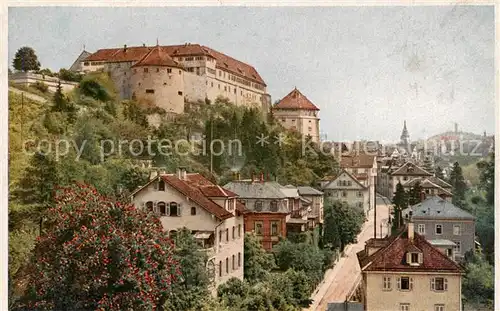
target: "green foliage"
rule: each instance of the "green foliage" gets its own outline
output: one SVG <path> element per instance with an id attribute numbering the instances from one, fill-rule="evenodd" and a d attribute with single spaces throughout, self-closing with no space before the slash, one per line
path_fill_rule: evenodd
<path id="1" fill-rule="evenodd" d="M 410 207 L 421 202 L 421 194 L 423 190 L 420 184 L 421 183 L 417 181 L 413 187 L 408 191 L 407 196 Z"/>
<path id="2" fill-rule="evenodd" d="M 191 310 L 198 310 L 203 307 L 205 297 L 209 296 L 208 286 L 210 281 L 205 264 L 207 260 L 206 254 L 199 250 L 199 247 L 195 239 L 189 230 L 184 228 L 178 232 L 175 241 L 175 247 L 173 257 L 179 264 L 180 268 L 180 272 L 182 276 L 178 282 L 173 284 L 166 303 L 164 307 L 164 311 Z"/>
<path id="3" fill-rule="evenodd" d="M 403 210 L 408 207 L 408 201 L 407 194 L 404 189 L 404 188 L 400 182 L 399 181 L 396 187 L 396 191 L 392 200 L 394 207 L 393 216 L 394 214 L 393 228 L 391 229 L 396 230 L 403 225 L 402 213 L 402 209 Z"/>
<path id="4" fill-rule="evenodd" d="M 494 297 L 494 268 L 480 255 L 474 253 L 467 261 L 465 267 L 465 277 L 463 278 L 462 293 L 467 302 L 477 304 L 481 304 L 489 307 L 493 307 Z"/>
<path id="5" fill-rule="evenodd" d="M 48 87 L 45 83 L 38 81 L 37 81 L 33 84 L 32 85 L 33 87 L 42 92 L 45 93 L 48 91 Z"/>
<path id="6" fill-rule="evenodd" d="M 327 200 L 325 203 L 324 210 L 323 241 L 324 245 L 330 247 L 331 249 L 338 248 L 342 251 L 344 250 L 345 246 L 356 241 L 356 237 L 361 231 L 362 226 L 364 222 L 364 215 L 363 211 L 351 207 L 346 203 L 338 200 L 334 201 Z"/>
<path id="7" fill-rule="evenodd" d="M 440 179 L 442 180 L 446 179 L 444 178 L 443 169 L 439 166 L 438 165 L 435 171 L 435 176 Z"/>
<path id="8" fill-rule="evenodd" d="M 28 263 L 30 256 L 35 244 L 36 232 L 35 230 L 31 230 L 16 230 L 12 232 L 9 232 L 9 261 L 8 272 L 10 277 L 14 277 L 20 268 Z"/>
<path id="9" fill-rule="evenodd" d="M 491 153 L 488 160 L 484 160 L 479 162 L 477 166 L 480 171 L 480 188 L 486 191 L 486 195 L 487 203 L 491 205 L 495 204 L 494 203 L 495 184 L 495 154 Z"/>
<path id="10" fill-rule="evenodd" d="M 172 258 L 173 246 L 163 229 L 159 219 L 152 214 L 139 210 L 132 206 L 110 200 L 98 193 L 94 188 L 81 184 L 58 190 L 54 206 L 48 215 L 48 230 L 38 239 L 34 249 L 33 272 L 29 278 L 30 290 L 25 298 L 28 307 L 40 310 L 60 310 L 103 309 L 108 310 L 153 309 L 164 303 L 166 294 L 177 280 L 178 270 L 178 263 Z"/>
<path id="11" fill-rule="evenodd" d="M 61 68 L 59 72 L 58 77 L 62 80 L 66 81 L 79 82 L 82 80 L 82 75 L 78 73 L 62 68 Z"/>
<path id="12" fill-rule="evenodd" d="M 16 70 L 25 72 L 30 71 L 36 71 L 40 69 L 40 63 L 35 52 L 33 48 L 29 47 L 22 47 L 18 49 L 13 60 L 13 66 Z"/>
<path id="13" fill-rule="evenodd" d="M 453 192 L 452 203 L 460 207 L 464 206 L 465 197 L 465 193 L 467 189 L 466 185 L 465 180 L 462 173 L 462 169 L 459 163 L 455 161 L 453 168 L 451 172 L 449 181 L 452 186 Z"/>
<path id="14" fill-rule="evenodd" d="M 253 284 L 263 280 L 267 277 L 270 271 L 276 267 L 274 262 L 273 255 L 266 252 L 262 246 L 260 242 L 255 235 L 249 233 L 245 233 L 244 242 L 244 277 L 249 283 Z"/>
<path id="15" fill-rule="evenodd" d="M 35 73 L 40 74 L 46 76 L 53 77 L 57 76 L 57 73 L 53 73 L 50 69 L 46 68 L 39 70 Z"/>

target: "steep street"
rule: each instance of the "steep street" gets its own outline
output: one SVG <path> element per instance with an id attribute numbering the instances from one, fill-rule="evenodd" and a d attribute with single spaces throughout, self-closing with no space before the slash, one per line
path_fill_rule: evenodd
<path id="1" fill-rule="evenodd" d="M 344 302 L 348 293 L 350 292 L 357 281 L 361 271 L 358 264 L 356 253 L 363 249 L 366 241 L 374 236 L 374 211 L 369 211 L 368 220 L 364 225 L 362 231 L 358 236 L 358 240 L 356 244 L 352 244 L 346 247 L 345 254 L 336 264 L 334 268 L 327 271 L 323 282 L 318 289 L 313 295 L 313 304 L 306 310 L 311 311 L 317 310 L 322 311 L 326 310 L 328 303 L 333 302 Z M 382 224 L 382 236 L 385 236 L 387 232 L 387 222 L 389 214 L 389 206 L 386 204 L 390 203 L 388 199 L 377 196 L 377 237 L 380 238 L 380 224 Z"/>

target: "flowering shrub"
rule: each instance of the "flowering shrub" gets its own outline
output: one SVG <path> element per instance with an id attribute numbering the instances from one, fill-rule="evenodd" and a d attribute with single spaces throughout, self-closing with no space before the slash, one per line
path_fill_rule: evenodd
<path id="1" fill-rule="evenodd" d="M 34 273 L 29 281 L 32 287 L 28 308 L 39 310 L 154 310 L 164 304 L 172 285 L 178 278 L 180 272 L 178 263 L 173 259 L 173 244 L 164 231 L 158 218 L 131 205 L 112 201 L 102 196 L 93 187 L 79 184 L 71 187 L 57 189 L 55 197 L 56 206 L 49 210 L 48 231 L 38 238 L 35 248 Z"/>

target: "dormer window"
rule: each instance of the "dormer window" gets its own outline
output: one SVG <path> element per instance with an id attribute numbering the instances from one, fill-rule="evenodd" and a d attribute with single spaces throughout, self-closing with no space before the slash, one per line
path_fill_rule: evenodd
<path id="1" fill-rule="evenodd" d="M 274 200 L 275 201 L 271 201 L 270 206 L 271 211 L 276 212 L 277 212 L 278 208 L 278 202 Z"/>
<path id="2" fill-rule="evenodd" d="M 158 191 L 165 191 L 165 182 L 162 180 L 161 179 L 158 183 Z"/>
<path id="3" fill-rule="evenodd" d="M 407 262 L 408 264 L 413 266 L 422 264 L 423 260 L 423 254 L 418 252 L 408 252 L 407 255 Z"/>
<path id="4" fill-rule="evenodd" d="M 255 210 L 257 211 L 261 211 L 263 206 L 263 202 L 261 201 L 256 201 L 255 204 Z"/>

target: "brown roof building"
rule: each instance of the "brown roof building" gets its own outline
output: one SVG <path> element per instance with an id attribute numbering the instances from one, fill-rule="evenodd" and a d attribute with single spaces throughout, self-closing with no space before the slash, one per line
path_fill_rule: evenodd
<path id="1" fill-rule="evenodd" d="M 313 142 L 319 142 L 319 124 L 320 120 L 318 114 L 320 109 L 315 105 L 295 87 L 294 89 L 276 104 L 272 108 L 272 112 L 274 117 L 281 125 L 287 129 L 296 131 L 300 133 L 305 137 L 310 136 Z"/>

